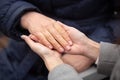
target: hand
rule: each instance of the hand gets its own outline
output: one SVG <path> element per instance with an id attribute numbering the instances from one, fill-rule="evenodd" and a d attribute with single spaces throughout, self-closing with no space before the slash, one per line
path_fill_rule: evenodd
<path id="1" fill-rule="evenodd" d="M 56 66 L 61 64 L 64 62 L 61 60 L 61 56 L 60 53 L 59 53 L 55 51 L 51 50 L 48 48 L 39 43 L 32 41 L 28 36 L 22 35 L 21 38 L 25 40 L 25 41 L 36 54 L 37 54 L 44 60 L 45 64 L 49 71 L 50 71 L 56 67 Z"/>
<path id="2" fill-rule="evenodd" d="M 21 24 L 23 27 L 24 28 L 28 30 L 31 34 L 36 36 L 39 41 L 39 42 L 48 47 L 51 49 L 53 48 L 60 52 L 64 52 L 64 50 L 70 50 L 70 46 L 72 43 L 72 42 L 67 33 L 62 26 L 61 26 L 54 20 L 48 17 L 36 12 L 29 12 L 25 14 L 24 14 L 21 19 Z"/>
<path id="3" fill-rule="evenodd" d="M 68 33 L 70 37 L 73 42 L 73 45 L 71 46 L 71 50 L 65 52 L 65 53 L 74 54 L 83 55 L 88 57 L 94 60 L 96 60 L 99 54 L 99 52 L 100 44 L 90 39 L 84 34 L 78 30 L 72 27 L 70 27 L 60 22 L 57 22 L 62 26 L 63 26 Z"/>
<path id="4" fill-rule="evenodd" d="M 93 60 L 87 57 L 80 55 L 76 55 L 66 54 L 62 56 L 62 61 L 63 59 L 64 63 L 66 63 L 72 66 L 76 69 L 77 72 L 80 72 L 85 70 L 90 67 L 93 62 Z"/>

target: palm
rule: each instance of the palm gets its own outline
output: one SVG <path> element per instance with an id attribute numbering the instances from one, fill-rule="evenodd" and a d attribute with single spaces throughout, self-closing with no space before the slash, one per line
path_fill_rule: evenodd
<path id="1" fill-rule="evenodd" d="M 85 50 L 83 49 L 85 49 L 84 45 L 85 46 L 87 41 L 84 40 L 88 40 L 84 38 L 87 38 L 85 35 L 76 29 L 71 27 L 70 27 L 66 29 L 71 38 L 71 39 L 73 42 L 73 44 L 70 51 L 66 51 L 66 53 L 73 54 L 78 54 L 82 53 L 83 54 Z M 78 36 L 78 34 L 79 34 L 79 35 Z"/>
<path id="2" fill-rule="evenodd" d="M 80 55 L 79 55 L 66 54 L 62 56 L 62 60 L 66 63 L 74 67 L 78 73 L 79 72 L 80 72 L 85 70 L 90 67 L 93 62 L 93 60 L 92 60 L 87 57 Z"/>
<path id="3" fill-rule="evenodd" d="M 68 26 L 61 23 L 60 22 L 61 26 L 62 24 L 63 26 L 68 33 L 70 37 L 73 42 L 73 46 L 72 44 L 71 49 L 72 50 L 64 52 L 66 53 L 66 54 L 62 56 L 62 60 L 66 63 L 72 66 L 79 72 L 80 72 L 88 68 L 89 66 L 90 68 L 90 66 L 93 62 L 94 61 L 89 58 L 85 56 L 80 55 L 78 54 L 85 54 L 84 53 L 86 47 L 85 46 L 88 39 L 85 35 L 76 29 Z M 79 55 L 75 55 L 73 54 L 77 54 Z"/>

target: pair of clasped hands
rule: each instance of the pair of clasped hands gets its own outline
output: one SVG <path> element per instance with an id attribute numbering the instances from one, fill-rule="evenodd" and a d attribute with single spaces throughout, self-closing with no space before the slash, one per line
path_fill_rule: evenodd
<path id="1" fill-rule="evenodd" d="M 87 48 L 89 47 L 92 48 L 92 47 L 87 45 L 90 43 L 94 43 L 95 45 L 99 45 L 96 43 L 95 43 L 83 34 L 83 33 L 72 27 L 66 25 L 60 22 L 50 18 L 37 12 L 29 12 L 25 14 L 24 14 L 21 19 L 21 24 L 25 30 L 26 28 L 30 33 L 30 35 L 29 36 L 23 35 L 21 37 L 30 47 L 31 49 L 43 59 L 49 71 L 50 71 L 55 67 L 60 64 L 65 63 L 66 63 L 72 66 L 79 72 L 80 72 L 86 69 L 95 61 L 97 54 L 95 54 L 92 56 L 88 54 L 87 53 L 93 53 L 92 50 L 88 50 Z M 85 55 L 87 54 L 87 56 Z"/>

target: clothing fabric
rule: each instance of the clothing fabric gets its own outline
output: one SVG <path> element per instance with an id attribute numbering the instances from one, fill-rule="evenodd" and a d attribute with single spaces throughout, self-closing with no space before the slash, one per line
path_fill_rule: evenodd
<path id="1" fill-rule="evenodd" d="M 120 57 L 120 45 L 118 45 L 107 43 L 101 42 L 100 51 L 99 59 L 97 67 L 98 67 L 98 72 L 106 75 L 110 76 L 112 72 L 115 65 L 116 64 Z"/>
<path id="2" fill-rule="evenodd" d="M 58 20 L 66 24 L 74 27 L 80 30 L 86 34 L 92 39 L 96 41 L 101 41 L 99 40 L 106 41 L 111 41 L 111 40 L 113 37 L 112 31 L 110 27 L 107 24 L 111 18 L 113 14 L 114 10 L 114 5 L 111 0 L 73 0 L 61 0 L 63 1 L 55 0 L 5 0 L 7 1 L 1 0 L 0 7 L 0 30 L 5 34 L 15 39 L 20 40 L 20 35 L 27 32 L 22 29 L 21 28 L 19 24 L 20 17 L 26 12 L 31 11 L 37 11 L 42 13 L 43 14 L 56 20 Z M 120 0 L 116 1 L 118 2 Z"/>
<path id="3" fill-rule="evenodd" d="M 48 80 L 81 80 L 83 79 L 79 79 L 78 74 L 74 68 L 67 64 L 61 64 L 57 66 L 49 73 L 48 78 Z"/>
<path id="4" fill-rule="evenodd" d="M 84 33 L 90 38 L 98 42 L 100 41 L 104 41 L 111 42 L 114 36 L 113 37 L 112 29 L 110 25 L 108 25 L 109 21 L 114 14 L 113 15 L 114 10 L 115 7 L 115 9 L 120 6 L 117 4 L 116 3 L 119 3 L 119 0 L 117 1 L 118 0 L 113 0 L 113 2 L 110 0 L 0 0 L 0 31 L 7 35 L 9 37 L 13 39 L 11 40 L 10 41 L 8 47 L 1 51 L 0 58 L 0 80 L 30 80 L 30 79 L 34 80 L 45 79 L 44 77 L 46 77 L 48 72 L 43 62 L 37 55 L 35 56 L 35 52 L 34 54 L 27 45 L 21 40 L 20 35 L 23 34 L 28 34 L 30 33 L 26 30 L 24 30 L 20 24 L 20 19 L 23 14 L 29 11 L 36 11 L 41 13 L 56 20 L 58 20 L 70 26 L 72 26 L 76 28 Z M 24 65 L 27 64 L 27 66 Z M 29 67 L 29 68 L 26 67 L 30 66 Z M 34 56 L 30 56 L 33 55 L 34 55 Z M 21 66 L 20 68 L 18 67 Z M 17 77 L 16 75 L 17 73 Z M 22 77 L 21 75 L 22 73 Z"/>
<path id="5" fill-rule="evenodd" d="M 113 71 L 111 75 L 111 80 L 120 80 L 120 75 L 119 77 L 120 71 L 119 67 L 120 69 L 120 58 L 115 65 L 115 68 L 114 66 Z"/>
<path id="6" fill-rule="evenodd" d="M 44 63 L 40 57 L 30 50 L 30 49 L 25 43 L 16 41 L 14 40 L 10 40 L 9 45 L 8 43 L 8 47 L 4 48 L 5 49 L 0 50 L 0 80 L 47 80 L 47 74 L 48 72 L 44 64 Z"/>

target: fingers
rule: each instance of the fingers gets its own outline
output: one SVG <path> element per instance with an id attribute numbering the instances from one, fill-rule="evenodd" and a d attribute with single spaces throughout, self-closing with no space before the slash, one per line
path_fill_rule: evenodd
<path id="1" fill-rule="evenodd" d="M 59 21 L 56 22 L 59 24 L 67 31 L 70 27 L 69 27 L 61 22 Z"/>
<path id="2" fill-rule="evenodd" d="M 60 52 L 64 52 L 66 50 L 70 50 L 70 45 L 71 47 L 72 43 L 71 39 L 70 39 L 68 34 L 65 29 L 56 22 L 54 22 L 51 24 L 45 26 L 43 25 L 39 26 L 41 27 L 35 28 L 35 31 L 34 28 L 32 32 L 31 30 L 31 34 L 36 35 L 34 36 L 30 35 L 29 37 L 35 41 L 40 43 L 51 49 L 53 49 L 53 48 Z"/>
<path id="3" fill-rule="evenodd" d="M 51 33 L 49 33 L 46 29 L 43 34 L 44 34 L 47 40 L 51 43 L 54 48 L 55 49 L 60 52 L 64 52 L 64 50 L 62 46 L 58 43 L 54 37 L 54 36 L 51 35 Z"/>
<path id="4" fill-rule="evenodd" d="M 54 47 L 55 50 L 59 51 L 59 52 L 64 52 L 64 50 L 60 44 L 54 39 L 54 37 L 52 37 L 52 35 L 48 31 L 44 31 L 44 33 L 43 33 L 48 41 L 51 43 L 52 46 L 49 47 L 51 50 Z M 29 36 L 33 40 L 37 42 L 42 43 L 43 44 L 43 42 L 39 40 L 38 38 L 31 34 Z M 52 47 L 52 46 L 54 46 Z"/>
<path id="5" fill-rule="evenodd" d="M 24 35 L 21 36 L 21 37 L 24 41 L 25 39 L 25 42 L 31 47 L 29 48 L 33 48 L 34 43 L 28 36 Z"/>
<path id="6" fill-rule="evenodd" d="M 65 28 L 63 28 L 54 20 L 48 17 L 38 13 L 34 12 L 31 12 L 29 13 L 23 16 L 25 17 L 21 19 L 24 20 L 21 22 L 24 22 L 24 25 L 21 26 L 25 26 L 24 28 L 28 30 L 31 34 L 35 35 L 37 38 L 33 37 L 31 38 L 35 41 L 38 41 L 39 42 L 47 47 L 49 47 L 51 49 L 53 48 L 59 51 L 59 52 L 63 52 L 63 50 L 61 49 L 68 50 L 69 50 L 69 47 L 66 46 L 71 46 L 67 43 L 70 43 L 71 45 L 71 41 L 67 33 L 64 29 Z M 54 24 L 55 22 L 55 26 Z M 49 31 L 48 29 L 49 27 Z"/>
<path id="7" fill-rule="evenodd" d="M 63 51 L 64 53 L 64 49 L 62 47 L 54 38 L 47 30 L 44 30 L 44 33 L 42 32 L 44 34 L 38 35 L 40 38 L 38 38 L 31 34 L 29 36 L 31 39 L 44 45 L 50 48 L 51 50 L 53 48 L 58 51 L 62 53 Z M 39 34 L 40 34 L 40 33 L 39 32 Z M 41 40 L 41 38 L 42 38 L 42 39 Z M 49 43 L 50 43 L 50 44 L 49 45 Z"/>
<path id="8" fill-rule="evenodd" d="M 66 31 L 69 35 L 69 37 L 72 31 L 73 33 L 73 29 L 75 31 L 76 30 L 78 30 L 73 27 L 66 25 L 59 21 L 56 22 L 61 25 Z"/>
<path id="9" fill-rule="evenodd" d="M 60 26 L 57 22 L 53 24 L 55 25 L 54 26 L 56 29 L 67 42 L 71 45 L 72 45 L 72 42 L 68 34 L 64 28 L 62 27 L 64 26 Z"/>
<path id="10" fill-rule="evenodd" d="M 33 35 L 31 34 L 28 36 L 33 40 L 37 42 L 39 42 L 39 39 Z"/>
<path id="11" fill-rule="evenodd" d="M 39 56 L 44 57 L 48 56 L 51 57 L 51 56 L 48 55 L 53 55 L 57 57 L 60 57 L 60 55 L 57 51 L 53 50 L 51 50 L 43 45 L 37 42 L 35 42 L 32 40 L 31 40 L 29 36 L 23 35 L 21 37 L 24 41 L 25 39 L 25 41 L 33 51 L 37 53 Z M 29 35 L 32 36 L 34 35 Z"/>
<path id="12" fill-rule="evenodd" d="M 36 35 L 39 41 L 40 42 L 47 47 L 51 49 L 53 48 L 52 44 L 47 40 L 43 33 L 37 33 Z"/>
<path id="13" fill-rule="evenodd" d="M 34 41 L 30 39 L 31 38 L 25 35 L 22 35 L 21 37 L 24 41 L 25 39 L 25 41 L 34 52 L 39 53 L 43 53 L 45 49 L 45 51 L 47 51 L 47 47 L 46 47 L 41 44 L 37 42 L 34 42 Z"/>
<path id="14" fill-rule="evenodd" d="M 75 28 L 70 26 L 68 26 L 59 21 L 56 22 L 61 25 L 68 33 L 68 34 L 74 31 L 75 32 L 79 33 L 80 34 L 84 34 L 82 32 Z"/>
<path id="15" fill-rule="evenodd" d="M 39 56 L 43 58 L 44 57 L 53 53 L 53 51 L 39 43 L 35 42 L 28 37 L 29 36 L 22 35 L 21 37 L 24 41 L 25 39 L 25 41 L 33 51 L 39 55 Z"/>
<path id="16" fill-rule="evenodd" d="M 70 47 L 68 43 L 57 30 L 53 27 L 52 29 L 48 28 L 48 30 L 50 33 L 54 38 L 55 39 L 50 41 L 54 44 L 52 45 L 57 47 L 58 43 L 59 44 L 66 50 L 70 50 Z M 51 25 L 51 27 L 52 27 L 52 26 Z M 55 40 L 55 41 L 54 42 L 54 40 Z"/>
<path id="17" fill-rule="evenodd" d="M 58 24 L 62 26 L 67 33 L 68 34 L 69 34 L 70 39 L 71 37 L 71 33 L 72 31 L 70 30 L 73 30 L 72 27 L 66 25 L 59 21 L 57 21 Z"/>

